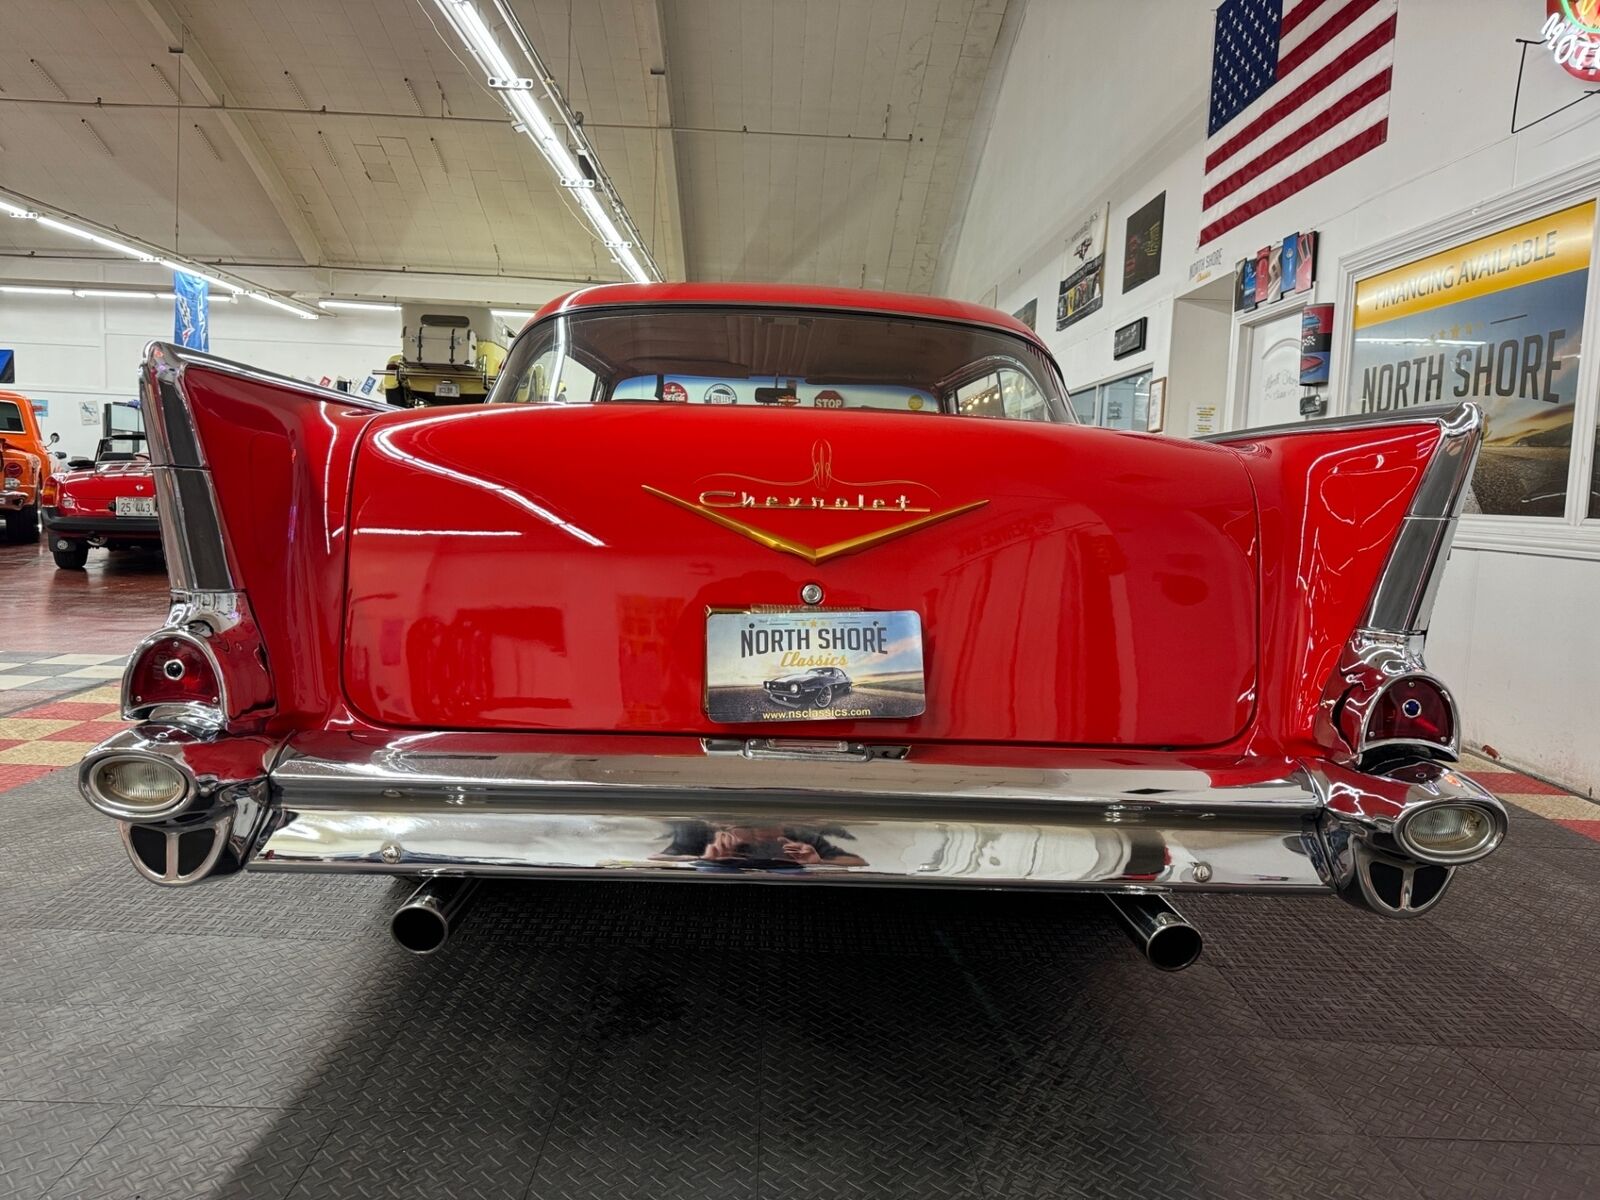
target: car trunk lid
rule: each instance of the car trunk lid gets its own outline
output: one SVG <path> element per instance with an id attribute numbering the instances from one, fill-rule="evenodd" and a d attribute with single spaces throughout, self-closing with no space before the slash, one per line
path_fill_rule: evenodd
<path id="1" fill-rule="evenodd" d="M 1091 429 L 931 415 L 608 404 L 518 407 L 382 416 L 370 426 L 358 456 L 351 501 L 343 682 L 353 708 L 376 723 L 417 728 L 619 731 L 773 736 L 770 722 L 713 722 L 707 715 L 707 621 L 715 612 L 901 613 L 902 643 L 915 626 L 926 692 L 920 715 L 825 721 L 785 712 L 783 734 L 868 739 L 1003 741 L 1090 745 L 1197 746 L 1225 743 L 1249 723 L 1257 680 L 1256 514 L 1249 482 L 1234 453 L 1213 447 Z M 777 659 L 768 679 L 814 665 Z"/>

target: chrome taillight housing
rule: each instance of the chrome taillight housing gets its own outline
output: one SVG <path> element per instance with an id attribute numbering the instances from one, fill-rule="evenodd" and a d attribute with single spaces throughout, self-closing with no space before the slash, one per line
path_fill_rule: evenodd
<path id="1" fill-rule="evenodd" d="M 271 710 L 274 696 L 265 649 L 243 593 L 176 592 L 166 627 L 146 638 L 133 652 L 122 681 L 122 711 L 125 720 L 167 723 L 201 733 L 225 728 L 237 733 L 263 718 Z"/>
<path id="2" fill-rule="evenodd" d="M 1456 717 L 1452 701 L 1444 686 L 1428 674 L 1403 675 L 1386 684 L 1368 707 L 1364 744 L 1368 746 L 1402 742 L 1452 749 L 1456 743 Z"/>
<path id="3" fill-rule="evenodd" d="M 222 712 L 222 701 L 220 672 L 210 651 L 199 638 L 185 631 L 166 630 L 145 641 L 130 660 L 124 679 L 124 707 L 130 711 L 151 711 L 161 706 L 176 705 L 201 706 Z"/>
<path id="4" fill-rule="evenodd" d="M 1454 761 L 1458 752 L 1458 723 L 1453 698 L 1439 679 L 1422 671 L 1406 670 L 1396 674 L 1356 672 L 1350 686 L 1335 706 L 1332 722 L 1342 741 L 1358 760 L 1371 760 L 1396 751 Z"/>

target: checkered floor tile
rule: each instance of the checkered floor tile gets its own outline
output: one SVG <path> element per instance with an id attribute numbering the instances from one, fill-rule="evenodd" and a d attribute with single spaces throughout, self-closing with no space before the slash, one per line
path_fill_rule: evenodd
<path id="1" fill-rule="evenodd" d="M 4 652 L 0 654 L 0 716 L 10 715 L 32 708 L 53 697 L 64 697 L 101 683 L 113 683 L 120 680 L 126 661 L 126 655 Z"/>
<path id="2" fill-rule="evenodd" d="M 0 792 L 31 782 L 59 768 L 75 765 L 87 750 L 128 724 L 120 719 L 119 688 L 104 684 L 85 688 L 82 678 L 73 681 L 77 689 L 61 692 L 67 698 L 39 703 L 41 697 L 31 692 L 35 703 L 23 708 L 0 709 Z"/>
<path id="3" fill-rule="evenodd" d="M 1556 785 L 1507 769 L 1504 765 L 1469 755 L 1463 764 L 1466 773 L 1507 804 L 1548 819 L 1595 841 L 1600 841 L 1600 804 L 1569 792 Z"/>

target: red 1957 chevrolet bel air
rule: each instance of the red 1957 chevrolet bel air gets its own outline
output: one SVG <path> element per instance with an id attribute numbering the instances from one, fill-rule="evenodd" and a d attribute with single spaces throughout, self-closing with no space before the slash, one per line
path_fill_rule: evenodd
<path id="1" fill-rule="evenodd" d="M 79 768 L 83 795 L 119 825 L 134 868 L 154 883 L 180 887 L 248 871 L 390 873 L 423 881 L 393 922 L 400 943 L 421 953 L 440 947 L 480 877 L 570 876 L 1077 889 L 1102 891 L 1154 963 L 1176 969 L 1199 953 L 1200 936 L 1167 902 L 1184 890 L 1336 894 L 1387 917 L 1417 917 L 1438 904 L 1456 868 L 1493 852 L 1507 828 L 1501 803 L 1454 769 L 1459 723 L 1451 695 L 1420 658 L 1430 608 L 1483 431 L 1475 406 L 1239 432 L 1206 444 L 1075 426 L 1053 359 L 1029 328 L 988 308 L 924 297 L 776 286 L 595 286 L 545 306 L 519 336 L 487 406 L 400 411 L 162 344 L 149 349 L 141 387 L 174 602 L 169 619 L 132 657 L 123 688 L 130 728 L 92 750 Z M 834 669 L 851 682 L 796 705 L 769 693 L 769 680 Z"/>

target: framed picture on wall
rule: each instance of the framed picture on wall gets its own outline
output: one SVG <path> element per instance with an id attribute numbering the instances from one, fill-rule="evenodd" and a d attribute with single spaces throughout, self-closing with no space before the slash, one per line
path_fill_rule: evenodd
<path id="1" fill-rule="evenodd" d="M 1124 253 L 1124 269 L 1122 290 L 1124 294 L 1156 277 L 1160 271 L 1163 235 L 1165 191 L 1129 216 L 1126 223 Z"/>
<path id="2" fill-rule="evenodd" d="M 1146 431 L 1153 433 L 1162 432 L 1164 428 L 1167 377 L 1161 377 L 1152 380 L 1149 385 Z"/>

